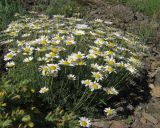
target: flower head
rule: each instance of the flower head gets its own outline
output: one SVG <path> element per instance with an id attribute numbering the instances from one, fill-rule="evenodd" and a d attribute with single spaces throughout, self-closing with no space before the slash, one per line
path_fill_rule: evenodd
<path id="1" fill-rule="evenodd" d="M 87 79 L 88 80 L 83 80 L 80 82 L 86 86 L 89 86 L 91 84 L 91 80 Z"/>
<path id="2" fill-rule="evenodd" d="M 44 93 L 48 92 L 50 90 L 46 87 L 44 87 L 40 89 L 39 93 L 43 94 Z"/>
<path id="3" fill-rule="evenodd" d="M 111 109 L 110 107 L 106 108 L 105 107 L 104 112 L 105 112 L 107 116 L 111 116 L 116 114 L 116 113 L 115 109 Z"/>
<path id="4" fill-rule="evenodd" d="M 109 87 L 111 88 L 104 88 L 103 90 L 107 92 L 107 94 L 116 95 L 118 95 L 118 91 L 113 87 Z"/>
<path id="5" fill-rule="evenodd" d="M 32 61 L 33 59 L 33 57 L 28 57 L 24 59 L 23 62 L 28 63 Z"/>
<path id="6" fill-rule="evenodd" d="M 103 79 L 103 75 L 99 72 L 92 72 L 92 77 L 94 77 L 96 81 L 98 81 Z"/>
<path id="7" fill-rule="evenodd" d="M 99 89 L 102 87 L 99 83 L 95 82 L 91 82 L 89 86 L 92 92 L 93 91 Z"/>
<path id="8" fill-rule="evenodd" d="M 4 59 L 5 61 L 10 60 L 16 55 L 14 52 L 11 52 L 7 53 L 4 57 Z"/>
<path id="9" fill-rule="evenodd" d="M 91 126 L 91 122 L 88 118 L 84 117 L 81 117 L 79 121 L 80 125 L 80 126 L 84 127 L 88 127 L 87 128 Z"/>
<path id="10" fill-rule="evenodd" d="M 15 66 L 15 62 L 11 61 L 12 62 L 7 62 L 6 65 L 7 68 L 11 68 Z"/>
<path id="11" fill-rule="evenodd" d="M 76 76 L 72 74 L 71 74 L 67 75 L 67 76 L 69 80 L 74 80 L 72 81 L 76 80 Z"/>

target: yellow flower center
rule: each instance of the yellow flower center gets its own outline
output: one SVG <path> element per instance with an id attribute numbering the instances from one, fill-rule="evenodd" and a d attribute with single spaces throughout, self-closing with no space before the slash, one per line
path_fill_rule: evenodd
<path id="1" fill-rule="evenodd" d="M 83 61 L 79 61 L 78 64 L 79 65 L 83 65 L 85 63 Z"/>
<path id="2" fill-rule="evenodd" d="M 68 65 L 69 63 L 66 61 L 63 62 L 64 65 Z"/>
<path id="3" fill-rule="evenodd" d="M 52 48 L 52 52 L 57 53 L 57 48 Z"/>
<path id="4" fill-rule="evenodd" d="M 55 57 L 56 55 L 56 53 L 52 52 L 50 53 L 51 57 Z"/>
<path id="5" fill-rule="evenodd" d="M 112 111 L 111 109 L 107 111 L 108 115 L 112 115 L 113 113 L 113 109 Z"/>
<path id="6" fill-rule="evenodd" d="M 79 59 L 83 57 L 82 56 L 81 54 L 77 54 L 77 58 Z"/>
<path id="7" fill-rule="evenodd" d="M 23 50 L 27 53 L 28 53 L 32 50 L 30 48 L 26 48 Z"/>
<path id="8" fill-rule="evenodd" d="M 57 68 L 53 65 L 51 66 L 50 67 L 51 70 L 55 70 Z"/>
<path id="9" fill-rule="evenodd" d="M 98 79 L 101 77 L 100 74 L 95 74 L 95 78 L 99 78 Z"/>
<path id="10" fill-rule="evenodd" d="M 11 32 L 10 34 L 11 36 L 15 36 L 17 34 L 15 32 Z"/>
<path id="11" fill-rule="evenodd" d="M 113 70 L 113 68 L 112 67 L 108 67 L 108 71 L 112 72 Z"/>
<path id="12" fill-rule="evenodd" d="M 72 43 L 73 42 L 69 41 L 65 43 L 68 45 L 72 45 Z"/>
<path id="13" fill-rule="evenodd" d="M 59 40 L 62 40 L 62 37 L 58 36 L 57 39 L 57 40 L 61 41 Z"/>
<path id="14" fill-rule="evenodd" d="M 113 54 L 113 51 L 109 51 L 108 54 L 111 55 Z"/>
<path id="15" fill-rule="evenodd" d="M 44 66 L 43 71 L 47 72 L 49 70 L 47 69 L 49 68 L 45 67 Z"/>
<path id="16" fill-rule="evenodd" d="M 92 86 L 94 89 L 98 89 L 98 86 L 95 82 Z"/>
<path id="17" fill-rule="evenodd" d="M 13 56 L 13 54 L 7 54 L 7 58 L 12 58 Z"/>
<path id="18" fill-rule="evenodd" d="M 88 85 L 90 84 L 90 81 L 85 81 L 85 84 Z"/>
<path id="19" fill-rule="evenodd" d="M 46 48 L 44 47 L 42 48 L 38 51 L 42 52 L 46 51 Z"/>
<path id="20" fill-rule="evenodd" d="M 85 127 L 87 126 L 87 122 L 86 121 L 82 121 L 82 126 Z"/>
<path id="21" fill-rule="evenodd" d="M 34 24 L 34 28 L 37 29 L 38 29 L 38 24 Z"/>
<path id="22" fill-rule="evenodd" d="M 41 43 L 43 44 L 41 45 L 46 45 L 47 43 L 47 42 L 44 38 Z"/>
<path id="23" fill-rule="evenodd" d="M 114 65 L 114 61 L 113 60 L 109 60 L 108 63 L 110 65 Z"/>

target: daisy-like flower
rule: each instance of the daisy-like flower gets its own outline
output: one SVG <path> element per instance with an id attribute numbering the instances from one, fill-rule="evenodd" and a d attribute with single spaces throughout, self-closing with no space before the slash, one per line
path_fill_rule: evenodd
<path id="1" fill-rule="evenodd" d="M 109 66 L 105 66 L 104 69 L 104 71 L 109 73 L 109 74 L 113 72 L 114 71 L 113 67 Z"/>
<path id="2" fill-rule="evenodd" d="M 22 54 L 27 55 L 31 55 L 33 52 L 34 48 L 28 45 L 29 46 L 26 46 L 22 48 L 24 53 Z"/>
<path id="3" fill-rule="evenodd" d="M 109 88 L 103 88 L 104 91 L 108 93 L 106 94 L 117 95 L 118 95 L 118 91 L 113 87 Z"/>
<path id="4" fill-rule="evenodd" d="M 59 55 L 58 54 L 54 52 L 49 52 L 51 53 L 45 54 L 46 59 L 47 58 L 59 58 Z"/>
<path id="5" fill-rule="evenodd" d="M 75 29 L 74 34 L 78 36 L 85 35 L 85 31 L 81 30 L 76 30 Z"/>
<path id="6" fill-rule="evenodd" d="M 115 59 L 113 57 L 111 58 L 107 60 L 106 60 L 108 64 L 108 65 L 113 66 L 115 63 Z"/>
<path id="7" fill-rule="evenodd" d="M 88 25 L 84 24 L 77 24 L 76 27 L 78 29 L 88 29 Z"/>
<path id="8" fill-rule="evenodd" d="M 82 60 L 85 58 L 85 54 L 84 54 L 80 52 L 76 53 L 72 53 L 69 57 L 68 55 L 67 62 L 69 62 L 70 66 L 79 65 L 85 65 L 85 62 Z"/>
<path id="9" fill-rule="evenodd" d="M 98 57 L 96 55 L 91 53 L 90 55 L 89 53 L 86 57 L 89 59 L 94 59 Z"/>
<path id="10" fill-rule="evenodd" d="M 7 53 L 4 57 L 4 60 L 7 61 L 12 59 L 16 54 L 15 52 L 11 52 Z"/>
<path id="11" fill-rule="evenodd" d="M 92 72 L 92 77 L 94 77 L 96 81 L 98 81 L 103 79 L 103 75 L 99 72 Z"/>
<path id="12" fill-rule="evenodd" d="M 44 36 L 41 36 L 40 42 L 39 43 L 43 45 L 47 45 L 49 42 L 48 37 Z"/>
<path id="13" fill-rule="evenodd" d="M 95 47 L 95 48 L 89 50 L 90 55 L 91 54 L 94 54 L 98 56 L 102 54 L 101 53 L 100 49 Z"/>
<path id="14" fill-rule="evenodd" d="M 43 94 L 44 93 L 48 92 L 50 90 L 46 87 L 44 87 L 40 89 L 39 93 Z"/>
<path id="15" fill-rule="evenodd" d="M 62 41 L 64 38 L 64 36 L 56 35 L 53 39 L 53 40 L 61 42 L 59 41 Z"/>
<path id="16" fill-rule="evenodd" d="M 15 62 L 11 61 L 12 62 L 7 62 L 6 64 L 6 68 L 11 68 L 15 66 Z"/>
<path id="17" fill-rule="evenodd" d="M 81 127 L 87 127 L 87 128 L 91 126 L 91 122 L 88 118 L 84 117 L 81 117 L 79 121 Z"/>
<path id="18" fill-rule="evenodd" d="M 94 43 L 99 46 L 102 46 L 105 42 L 106 41 L 102 38 L 99 38 L 95 40 Z"/>
<path id="19" fill-rule="evenodd" d="M 85 58 L 85 54 L 81 53 L 82 52 L 77 52 L 79 53 L 75 54 L 78 60 L 79 59 L 84 59 Z"/>
<path id="20" fill-rule="evenodd" d="M 69 38 L 65 41 L 66 45 L 72 45 L 77 43 L 75 42 L 73 37 L 71 38 L 72 37 Z"/>
<path id="21" fill-rule="evenodd" d="M 43 76 L 45 76 L 49 74 L 50 70 L 48 66 L 40 66 L 39 69 L 42 73 Z"/>
<path id="22" fill-rule="evenodd" d="M 40 62 L 45 60 L 45 58 L 43 57 L 39 57 L 38 56 L 37 61 L 41 61 Z"/>
<path id="23" fill-rule="evenodd" d="M 95 82 L 91 82 L 89 86 L 92 92 L 93 91 L 99 89 L 102 87 L 99 83 Z"/>
<path id="24" fill-rule="evenodd" d="M 76 76 L 72 74 L 68 74 L 70 75 L 67 75 L 67 77 L 70 81 L 71 80 L 75 81 L 76 80 Z"/>
<path id="25" fill-rule="evenodd" d="M 110 107 L 106 108 L 105 107 L 104 111 L 107 116 L 111 116 L 116 114 L 116 113 L 115 109 L 111 109 Z"/>
<path id="26" fill-rule="evenodd" d="M 83 80 L 80 82 L 86 86 L 89 86 L 91 84 L 91 80 L 87 79 L 88 80 Z"/>
<path id="27" fill-rule="evenodd" d="M 96 63 L 95 64 L 91 64 L 91 68 L 92 68 L 96 70 L 100 70 L 98 71 L 102 70 L 103 66 L 101 66 Z"/>
<path id="28" fill-rule="evenodd" d="M 69 65 L 69 62 L 63 59 L 59 61 L 59 64 L 62 65 Z"/>
<path id="29" fill-rule="evenodd" d="M 33 57 L 28 57 L 23 60 L 24 63 L 28 63 L 32 61 L 33 59 Z"/>
<path id="30" fill-rule="evenodd" d="M 48 68 L 49 66 L 50 72 L 51 74 L 58 71 L 59 69 L 60 71 L 60 68 L 58 64 L 47 64 Z"/>
<path id="31" fill-rule="evenodd" d="M 128 63 L 127 63 L 123 66 L 125 66 L 125 68 L 133 74 L 137 72 L 135 71 L 137 71 L 135 67 Z"/>

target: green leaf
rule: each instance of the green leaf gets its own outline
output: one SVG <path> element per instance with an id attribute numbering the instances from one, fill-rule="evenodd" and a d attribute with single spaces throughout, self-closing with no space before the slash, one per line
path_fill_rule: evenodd
<path id="1" fill-rule="evenodd" d="M 29 122 L 27 125 L 31 128 L 34 127 L 34 123 L 33 122 Z"/>
<path id="2" fill-rule="evenodd" d="M 30 115 L 25 115 L 22 119 L 23 122 L 29 122 L 31 119 Z"/>

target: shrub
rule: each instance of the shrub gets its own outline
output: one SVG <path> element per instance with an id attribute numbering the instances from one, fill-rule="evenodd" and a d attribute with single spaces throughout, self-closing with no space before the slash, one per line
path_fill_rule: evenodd
<path id="1" fill-rule="evenodd" d="M 100 113 L 103 109 L 107 116 L 109 116 L 115 113 L 114 109 L 111 109 L 107 103 L 107 101 L 111 96 L 116 95 L 127 86 L 128 86 L 130 81 L 138 75 L 138 70 L 141 66 L 141 62 L 139 61 L 139 57 L 142 53 L 144 46 L 139 42 L 137 37 L 129 33 L 124 36 L 122 32 L 109 26 L 112 22 L 103 21 L 99 19 L 92 21 L 87 21 L 73 17 L 67 18 L 61 15 L 55 15 L 51 18 L 43 14 L 39 15 L 32 12 L 32 16 L 29 15 L 23 16 L 16 15 L 18 19 L 10 24 L 8 28 L 3 32 L 3 36 L 8 40 L 2 41 L 8 44 L 9 48 L 8 53 L 3 57 L 6 62 L 6 68 L 8 72 L 6 76 L 9 79 L 15 84 L 26 79 L 31 81 L 28 86 L 34 89 L 41 98 L 41 102 L 46 104 L 46 108 L 53 110 L 57 108 L 61 108 L 68 113 L 74 113 L 77 115 L 84 115 L 93 116 Z M 81 118 L 81 124 L 87 124 L 83 122 L 86 119 L 90 125 L 89 119 Z M 50 115 L 47 119 L 49 119 Z"/>

